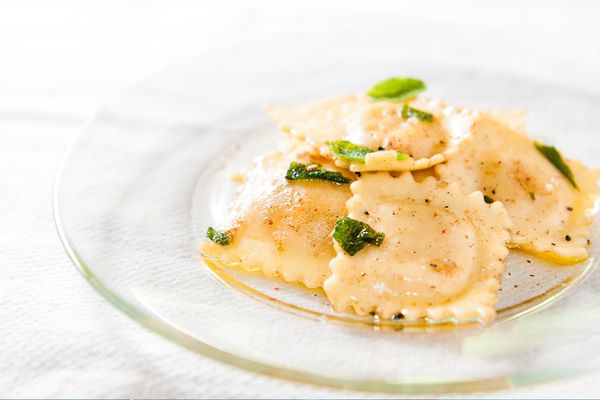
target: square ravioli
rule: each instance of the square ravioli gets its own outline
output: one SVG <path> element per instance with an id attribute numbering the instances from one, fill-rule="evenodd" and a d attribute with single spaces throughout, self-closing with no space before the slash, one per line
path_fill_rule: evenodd
<path id="1" fill-rule="evenodd" d="M 449 106 L 436 99 L 431 99 L 421 96 L 401 102 L 378 100 L 365 95 L 347 95 L 298 106 L 283 106 L 269 107 L 267 112 L 275 120 L 282 131 L 297 139 L 302 140 L 319 151 L 323 156 L 333 159 L 338 166 L 347 167 L 353 171 L 395 170 L 399 171 L 425 169 L 443 161 L 455 151 L 460 143 L 470 136 L 470 128 L 478 113 L 468 110 Z M 357 146 L 365 153 L 363 158 L 346 157 L 343 152 L 336 151 L 336 144 Z"/>
<path id="2" fill-rule="evenodd" d="M 367 224 L 376 231 L 386 235 L 380 247 L 368 246 L 353 256 L 346 253 L 338 243 L 334 243 L 337 255 L 330 263 L 332 274 L 324 283 L 325 292 L 336 310 L 341 311 L 352 310 L 360 315 L 376 314 L 383 318 L 424 319 L 437 322 L 465 322 L 471 320 L 489 321 L 495 317 L 494 307 L 504 267 L 503 261 L 509 252 L 505 244 L 509 239 L 510 219 L 501 203 L 486 204 L 480 192 L 464 195 L 456 184 L 447 184 L 430 177 L 421 182 L 416 182 L 410 173 L 404 173 L 396 178 L 386 172 L 366 173 L 351 185 L 353 196 L 348 202 L 349 217 Z"/>
<path id="3" fill-rule="evenodd" d="M 481 190 L 490 201 L 499 201 L 504 204 L 513 222 L 511 245 L 562 264 L 572 264 L 586 259 L 592 210 L 599 193 L 597 182 L 599 174 L 577 161 L 565 160 L 565 165 L 573 175 L 573 183 L 539 150 L 540 146 L 501 120 L 490 115 L 483 114 L 474 124 L 472 138 L 462 144 L 460 150 L 451 158 L 444 163 L 436 166 L 436 173 L 442 180 L 458 183 L 464 192 Z"/>
<path id="4" fill-rule="evenodd" d="M 331 242 L 330 234 L 338 218 L 346 214 L 345 203 L 351 195 L 347 184 L 324 180 L 296 179 L 303 172 L 328 171 L 344 178 L 342 182 L 349 182 L 353 174 L 337 169 L 329 161 L 302 151 L 291 151 L 287 149 L 257 159 L 249 172 L 231 209 L 231 220 L 227 235 L 231 239 L 221 243 L 209 242 L 201 244 L 202 255 L 226 265 L 249 270 L 258 270 L 269 276 L 280 277 L 289 282 L 301 283 L 310 288 L 321 287 L 324 280 L 330 274 L 328 263 L 335 255 Z M 293 162 L 295 166 L 304 165 L 304 169 L 290 168 Z M 310 169 L 311 165 L 320 167 Z"/>

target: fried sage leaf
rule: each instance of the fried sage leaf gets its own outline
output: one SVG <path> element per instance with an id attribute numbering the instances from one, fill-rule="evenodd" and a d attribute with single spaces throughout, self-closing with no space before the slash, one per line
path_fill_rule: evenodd
<path id="1" fill-rule="evenodd" d="M 405 153 L 399 152 L 398 151 L 396 158 L 397 161 L 400 161 L 405 160 L 410 158 L 410 155 Z"/>
<path id="2" fill-rule="evenodd" d="M 219 231 L 213 228 L 214 227 L 209 227 L 206 234 L 207 238 L 212 241 L 220 245 L 224 246 L 230 244 L 232 237 L 231 238 L 231 233 L 228 231 Z"/>
<path id="3" fill-rule="evenodd" d="M 351 256 L 356 254 L 369 244 L 380 246 L 384 240 L 385 234 L 382 232 L 377 232 L 371 228 L 368 224 L 362 222 L 348 217 L 344 217 L 337 220 L 332 236 L 340 245 L 345 252 Z"/>
<path id="4" fill-rule="evenodd" d="M 575 189 L 579 189 L 576 183 L 572 172 L 568 165 L 564 161 L 559 151 L 555 147 L 551 146 L 547 146 L 537 142 L 535 144 L 536 149 L 562 173 Z"/>
<path id="5" fill-rule="evenodd" d="M 324 142 L 330 146 L 334 154 L 338 157 L 349 161 L 353 161 L 357 162 L 364 163 L 365 156 L 369 153 L 373 152 L 373 150 L 365 146 L 358 145 L 353 143 L 346 140 L 337 140 L 331 141 Z"/>
<path id="6" fill-rule="evenodd" d="M 323 168 L 320 164 L 315 163 L 307 165 L 296 162 L 291 162 L 290 166 L 286 173 L 285 178 L 288 180 L 321 180 L 333 182 L 339 184 L 346 184 L 350 182 L 349 178 L 344 177 L 341 173 L 327 170 Z"/>
<path id="7" fill-rule="evenodd" d="M 378 83 L 369 90 L 368 95 L 374 99 L 391 100 L 402 100 L 413 96 L 425 90 L 426 88 L 424 82 L 418 79 L 407 77 L 398 78 L 397 76 Z"/>
<path id="8" fill-rule="evenodd" d="M 411 118 L 415 118 L 421 121 L 428 122 L 433 122 L 434 117 L 433 114 L 428 113 L 424 111 L 411 107 L 404 103 L 404 105 L 401 112 L 402 118 L 407 119 Z"/>

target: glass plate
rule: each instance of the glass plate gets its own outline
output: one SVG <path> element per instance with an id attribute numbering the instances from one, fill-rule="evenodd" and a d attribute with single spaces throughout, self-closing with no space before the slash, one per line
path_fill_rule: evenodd
<path id="1" fill-rule="evenodd" d="M 332 55 L 326 46 L 310 46 L 311 41 L 288 48 L 265 45 L 264 41 L 220 48 L 178 64 L 135 87 L 92 119 L 69 148 L 57 177 L 54 196 L 55 219 L 63 244 L 79 269 L 101 294 L 132 318 L 169 339 L 202 354 L 249 370 L 299 381 L 362 390 L 407 393 L 490 390 L 541 382 L 598 368 L 600 361 L 600 280 L 594 256 L 577 266 L 556 266 L 514 251 L 509 257 L 496 321 L 490 325 L 426 326 L 381 321 L 333 312 L 321 292 L 202 261 L 197 248 L 208 226 L 222 223 L 234 188 L 227 175 L 246 168 L 253 157 L 274 146 L 280 136 L 261 110 L 264 103 L 294 102 L 365 89 L 378 80 L 393 75 L 415 75 L 427 81 L 430 94 L 460 105 L 490 107 L 526 107 L 530 112 L 529 130 L 533 136 L 558 146 L 567 155 L 594 165 L 600 142 L 588 139 L 600 129 L 600 100 L 594 93 L 546 79 L 538 79 L 521 71 L 479 67 L 442 56 L 435 64 L 418 57 L 393 56 L 367 41 L 357 41 Z M 598 255 L 599 228 L 593 225 L 591 255 Z"/>

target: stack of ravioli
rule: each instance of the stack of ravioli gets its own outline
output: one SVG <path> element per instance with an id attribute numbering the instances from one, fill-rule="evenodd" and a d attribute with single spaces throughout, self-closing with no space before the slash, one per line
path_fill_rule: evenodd
<path id="1" fill-rule="evenodd" d="M 255 270 L 312 288 L 322 288 L 335 310 L 388 319 L 435 322 L 493 321 L 506 257 L 513 247 L 559 264 L 576 264 L 588 257 L 591 216 L 599 190 L 597 183 L 600 174 L 577 161 L 564 159 L 557 149 L 528 139 L 518 116 L 454 107 L 422 95 L 426 84 L 415 78 L 392 78 L 375 85 L 367 93 L 333 98 L 297 106 L 268 107 L 269 114 L 288 138 L 273 152 L 258 158 L 246 174 L 230 211 L 230 224 L 221 230 L 210 227 L 201 254 L 226 266 Z"/>

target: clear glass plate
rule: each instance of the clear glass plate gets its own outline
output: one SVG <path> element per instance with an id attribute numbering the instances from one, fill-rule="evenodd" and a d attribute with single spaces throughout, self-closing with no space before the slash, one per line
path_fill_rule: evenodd
<path id="1" fill-rule="evenodd" d="M 326 46 L 314 47 L 307 44 L 286 49 L 275 46 L 251 45 L 224 47 L 176 65 L 135 87 L 89 122 L 71 146 L 60 168 L 54 195 L 54 211 L 59 234 L 71 258 L 93 286 L 127 315 L 167 338 L 207 356 L 258 372 L 299 381 L 361 390 L 412 393 L 489 390 L 541 382 L 598 368 L 600 361 L 600 275 L 596 272 L 599 232 L 597 224 L 592 228 L 592 258 L 578 265 L 564 268 L 515 252 L 508 258 L 496 321 L 489 326 L 413 326 L 332 312 L 322 292 L 201 261 L 198 248 L 208 226 L 222 223 L 234 188 L 227 175 L 246 168 L 251 158 L 274 146 L 280 136 L 262 111 L 262 104 L 300 101 L 365 89 L 378 80 L 393 75 L 415 75 L 427 81 L 430 94 L 464 106 L 529 108 L 531 134 L 594 166 L 600 144 L 593 134 L 600 131 L 600 98 L 592 92 L 514 71 L 469 66 L 443 58 L 435 64 L 416 57 L 395 57 L 366 41 L 353 43 L 351 50 L 328 55 Z"/>

